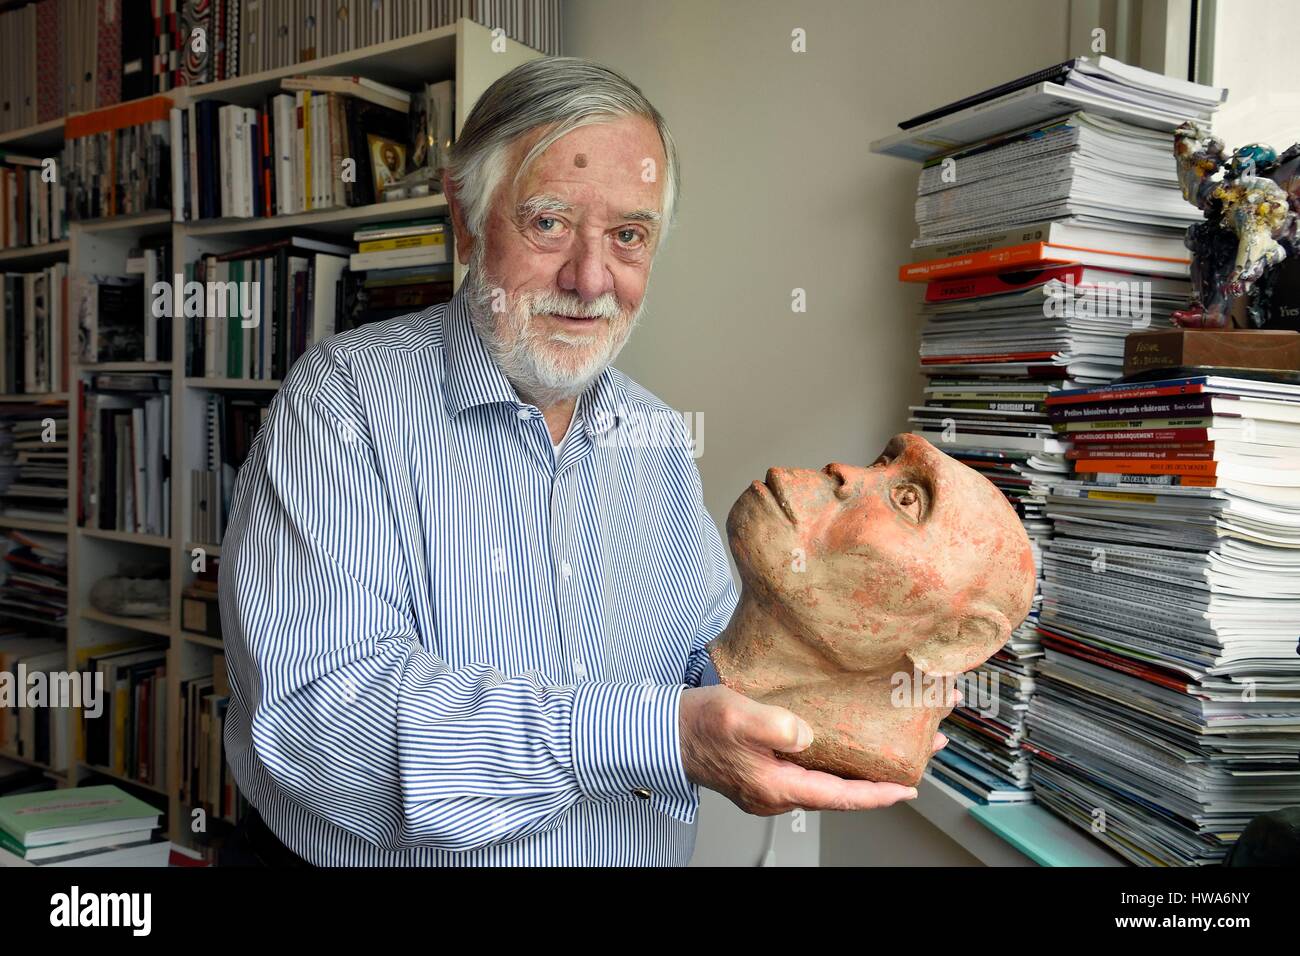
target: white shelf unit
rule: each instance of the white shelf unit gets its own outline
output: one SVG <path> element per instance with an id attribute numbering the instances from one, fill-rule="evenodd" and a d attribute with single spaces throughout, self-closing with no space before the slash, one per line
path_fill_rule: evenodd
<path id="1" fill-rule="evenodd" d="M 77 651 L 106 637 L 147 635 L 166 647 L 168 684 L 166 708 L 167 786 L 155 788 L 84 763 L 77 752 L 79 715 L 69 722 L 70 771 L 62 773 L 43 768 L 64 787 L 74 786 L 92 774 L 116 780 L 146 800 L 153 796 L 168 811 L 169 837 L 175 843 L 192 847 L 190 808 L 180 802 L 179 682 L 211 672 L 211 656 L 222 648 L 220 640 L 181 629 L 181 592 L 192 581 L 192 550 L 203 547 L 210 558 L 220 556 L 220 546 L 194 543 L 190 526 L 189 473 L 204 466 L 203 400 L 207 391 L 274 393 L 280 382 L 185 377 L 184 317 L 174 317 L 172 358 L 167 362 L 79 365 L 73 348 L 71 377 L 74 384 L 100 371 L 169 373 L 172 405 L 170 535 L 163 537 L 77 527 L 76 507 L 80 465 L 74 443 L 69 456 L 69 516 L 66 524 L 0 518 L 0 530 L 15 528 L 69 535 L 67 640 L 69 669 L 77 669 Z M 284 217 L 174 222 L 168 210 L 71 224 L 69 241 L 40 248 L 0 252 L 0 272 L 41 265 L 66 255 L 71 272 L 124 273 L 128 251 L 143 238 L 170 237 L 173 267 L 180 269 L 205 254 L 220 253 L 294 234 L 347 241 L 360 225 L 445 214 L 447 206 L 441 195 L 361 207 L 335 208 Z M 430 81 L 454 79 L 457 134 L 472 104 L 497 77 L 542 54 L 511 39 L 494 45 L 490 30 L 464 18 L 454 24 L 350 52 L 253 75 L 166 93 L 179 108 L 210 97 L 246 106 L 260 105 L 285 76 L 300 74 L 360 75 L 413 90 Z M 158 561 L 162 556 L 170 570 L 170 611 L 166 619 L 128 619 L 105 614 L 89 606 L 89 587 L 127 562 Z M 62 151 L 62 120 L 0 135 L 0 148 L 54 155 Z M 69 435 L 80 434 L 75 386 L 59 397 L 68 404 Z M 0 396 L 0 400 L 38 402 L 53 396 Z M 457 262 L 452 279 L 458 286 L 464 271 Z"/>

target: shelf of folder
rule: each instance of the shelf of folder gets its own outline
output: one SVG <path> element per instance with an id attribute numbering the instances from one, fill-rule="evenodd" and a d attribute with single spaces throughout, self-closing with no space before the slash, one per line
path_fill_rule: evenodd
<path id="1" fill-rule="evenodd" d="M 11 248 L 0 251 L 0 263 L 6 270 L 24 268 L 65 257 L 70 250 L 70 239 L 38 245 Z"/>
<path id="2" fill-rule="evenodd" d="M 292 231 L 309 230 L 318 233 L 350 236 L 359 224 L 367 225 L 444 213 L 447 209 L 447 202 L 442 194 L 433 195 L 353 207 L 334 207 L 292 214 L 266 217 L 211 220 L 198 220 L 183 225 L 186 234 L 192 236 L 216 236 L 228 234 L 241 235 L 279 230 Z"/>

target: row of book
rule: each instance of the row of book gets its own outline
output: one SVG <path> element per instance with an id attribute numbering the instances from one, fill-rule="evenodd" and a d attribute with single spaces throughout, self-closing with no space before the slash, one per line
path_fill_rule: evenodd
<path id="1" fill-rule="evenodd" d="M 192 43 L 177 82 L 197 84 L 283 68 L 393 40 L 451 24 L 464 17 L 492 28 L 501 28 L 505 35 L 546 54 L 560 54 L 560 0 L 286 0 L 270 3 L 253 0 L 186 0 L 182 14 L 182 37 L 190 37 L 196 28 L 214 39 L 202 50 L 194 52 Z"/>
<path id="2" fill-rule="evenodd" d="M 99 373 L 79 389 L 80 412 L 78 522 L 83 527 L 162 536 L 170 535 L 171 465 L 170 435 L 172 408 L 169 376 L 158 374 Z"/>
<path id="3" fill-rule="evenodd" d="M 56 685 L 47 675 L 65 673 L 68 669 L 65 641 L 56 638 L 32 636 L 24 629 L 14 627 L 11 623 L 0 623 L 0 672 L 13 691 L 0 709 L 0 751 L 28 761 L 34 761 L 53 770 L 66 772 L 70 762 L 66 744 L 70 708 L 56 705 L 49 698 L 50 689 Z M 33 692 L 44 696 L 32 699 Z"/>
<path id="4" fill-rule="evenodd" d="M 1122 374 L 1125 336 L 1133 330 L 1163 328 L 1189 295 L 1189 257 L 1182 231 L 1201 214 L 1180 195 L 1173 152 L 1173 130 L 1182 119 L 1211 115 L 1223 92 L 1175 81 L 1104 58 L 1076 60 L 903 122 L 901 132 L 873 144 L 874 151 L 922 161 L 916 196 L 915 260 L 900 267 L 900 280 L 925 284 L 920 357 L 926 380 L 923 403 L 909 408 L 911 428 L 997 485 L 1018 511 L 1034 550 L 1040 583 L 1029 615 L 1002 650 L 971 676 L 996 688 L 992 706 L 981 706 L 976 693 L 942 725 L 952 743 L 931 762 L 932 775 L 984 802 L 1032 802 L 1034 756 L 1026 744 L 1045 651 L 1040 630 L 1045 557 L 1052 542 L 1052 524 L 1046 512 L 1049 483 L 1069 473 L 1065 452 L 1046 411 L 1051 396 L 1064 390 L 1109 382 Z"/>
<path id="5" fill-rule="evenodd" d="M 67 520 L 68 430 L 67 405 L 61 402 L 48 404 L 17 402 L 0 405 L 0 517 L 64 524 Z"/>
<path id="6" fill-rule="evenodd" d="M 1071 471 L 1050 483 L 1046 512 L 1055 530 L 1046 555 L 1041 629 L 1045 653 L 1027 723 L 1034 789 L 1039 801 L 1138 866 L 1219 864 L 1249 821 L 1259 813 L 1300 803 L 1300 662 L 1295 653 L 1300 629 L 1300 385 L 1260 379 L 1206 376 L 1146 380 L 1057 392 L 1046 400 L 1049 417 L 1066 447 Z"/>
<path id="7" fill-rule="evenodd" d="M 166 767 L 167 753 L 165 726 L 168 681 L 166 646 L 155 643 L 137 643 L 126 646 L 111 644 L 81 652 L 80 670 L 97 682 L 102 681 L 102 707 L 96 715 L 83 711 L 78 749 L 82 763 L 160 789 L 167 785 Z"/>
<path id="8" fill-rule="evenodd" d="M 5 273 L 3 277 L 3 314 L 0 318 L 0 394 L 31 394 L 58 393 L 66 391 L 69 378 L 68 356 L 69 352 L 68 268 L 66 263 L 57 263 L 47 268 L 29 273 Z"/>
<path id="9" fill-rule="evenodd" d="M 269 400 L 209 393 L 205 399 L 204 417 L 206 438 L 204 468 L 191 470 L 190 518 L 191 538 L 196 543 L 217 545 L 221 543 L 229 513 L 235 478 L 246 458 L 256 435 L 267 415 Z M 219 637 L 206 625 L 194 628 L 197 632 Z"/>
<path id="10" fill-rule="evenodd" d="M 40 158 L 0 151 L 0 248 L 9 249 L 43 245 L 68 239 L 66 192 L 58 183 L 56 166 Z"/>
<path id="11" fill-rule="evenodd" d="M 157 95 L 91 113 L 69 116 L 65 124 L 62 169 L 68 218 L 77 221 L 169 209 L 171 199 L 171 98 Z"/>
<path id="12" fill-rule="evenodd" d="M 419 95 L 360 77 L 299 76 L 282 80 L 283 93 L 269 97 L 259 109 L 207 99 L 170 112 L 172 207 L 175 220 L 266 217 L 337 207 L 367 205 L 390 198 L 410 198 L 440 189 L 435 175 L 444 163 L 453 136 L 453 82 L 426 83 Z"/>
<path id="13" fill-rule="evenodd" d="M 172 848 L 168 841 L 155 841 L 163 812 L 112 784 L 13 793 L 0 797 L 0 867 L 48 866 L 53 867 L 116 867 L 167 866 Z"/>
<path id="14" fill-rule="evenodd" d="M 202 808 L 210 819 L 236 823 L 248 805 L 237 787 L 224 755 L 223 736 L 231 692 L 223 653 L 212 654 L 213 673 L 182 682 L 180 699 L 181 761 L 182 768 L 179 797 L 183 805 L 191 809 Z"/>
<path id="15" fill-rule="evenodd" d="M 84 272 L 77 275 L 70 293 L 77 318 L 78 351 L 81 364 L 170 361 L 172 350 L 172 316 L 175 306 L 175 294 L 154 294 L 159 289 L 172 290 L 171 244 L 167 239 L 153 241 L 129 252 L 126 262 L 126 275 L 116 276 Z"/>
<path id="16" fill-rule="evenodd" d="M 56 626 L 66 623 L 67 605 L 67 537 L 10 528 L 0 539 L 0 547 L 3 551 L 3 563 L 0 567 L 0 613 L 9 623 L 17 620 L 45 625 Z"/>

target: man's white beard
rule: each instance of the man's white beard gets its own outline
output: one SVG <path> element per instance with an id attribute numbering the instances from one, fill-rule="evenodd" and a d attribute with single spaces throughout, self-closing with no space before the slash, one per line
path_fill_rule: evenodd
<path id="1" fill-rule="evenodd" d="M 472 254 L 465 279 L 465 300 L 476 330 L 485 347 L 522 399 L 543 408 L 581 394 L 614 361 L 644 309 L 644 300 L 629 320 L 611 292 L 588 304 L 574 294 L 549 291 L 527 292 L 514 296 L 502 292 L 507 304 L 503 312 L 493 312 L 500 286 L 483 268 L 482 242 Z M 547 332 L 532 321 L 534 315 L 553 314 L 600 318 L 591 333 Z"/>

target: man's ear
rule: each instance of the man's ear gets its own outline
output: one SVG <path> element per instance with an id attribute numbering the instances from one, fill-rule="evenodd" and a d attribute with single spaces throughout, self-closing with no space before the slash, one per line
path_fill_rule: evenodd
<path id="1" fill-rule="evenodd" d="M 443 191 L 451 215 L 456 255 L 462 265 L 469 263 L 474 241 L 469 232 L 462 205 L 458 196 L 455 183 L 448 169 L 444 167 L 442 171 L 442 181 Z"/>
<path id="2" fill-rule="evenodd" d="M 975 668 L 992 656 L 1009 638 L 1012 629 L 1010 623 L 1002 613 L 992 607 L 979 607 L 971 609 L 949 629 L 933 636 L 907 652 L 907 656 L 916 670 L 929 676 L 946 676 L 959 674 Z"/>

